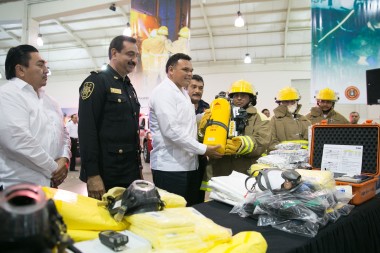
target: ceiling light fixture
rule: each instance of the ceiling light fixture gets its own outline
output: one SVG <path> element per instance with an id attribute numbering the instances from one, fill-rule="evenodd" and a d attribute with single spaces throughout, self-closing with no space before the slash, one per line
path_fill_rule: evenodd
<path id="1" fill-rule="evenodd" d="M 244 63 L 249 64 L 253 61 L 252 60 L 249 53 L 247 53 L 245 54 Z"/>
<path id="2" fill-rule="evenodd" d="M 123 32 L 123 35 L 126 36 L 131 36 L 132 32 L 131 29 L 130 24 L 131 23 L 127 22 L 127 25 Z"/>
<path id="3" fill-rule="evenodd" d="M 40 33 L 39 33 L 36 41 L 37 45 L 41 47 L 42 46 L 44 45 L 44 42 L 42 38 L 42 34 Z"/>
<path id="4" fill-rule="evenodd" d="M 245 64 L 249 64 L 253 61 L 252 60 L 249 53 L 248 52 L 248 24 L 247 22 L 246 31 L 247 29 L 246 37 L 246 41 L 247 53 L 245 55 L 244 62 Z"/>
<path id="5" fill-rule="evenodd" d="M 116 7 L 115 3 L 112 3 L 109 8 L 111 11 L 116 11 Z"/>
<path id="6" fill-rule="evenodd" d="M 235 20 L 235 24 L 234 22 L 235 27 L 243 27 L 245 22 L 244 21 L 243 16 L 242 18 L 242 13 L 240 11 L 240 0 L 239 1 L 239 11 L 237 13 L 237 18 Z"/>

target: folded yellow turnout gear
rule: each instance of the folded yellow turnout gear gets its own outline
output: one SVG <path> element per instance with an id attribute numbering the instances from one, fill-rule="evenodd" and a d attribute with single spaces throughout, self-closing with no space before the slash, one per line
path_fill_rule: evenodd
<path id="1" fill-rule="evenodd" d="M 241 232 L 232 237 L 232 239 L 230 242 L 217 245 L 206 253 L 240 253 L 244 252 L 265 253 L 267 250 L 268 245 L 261 233 L 252 231 L 248 231 L 246 232 Z"/>
<path id="2" fill-rule="evenodd" d="M 181 196 L 167 191 L 159 188 L 157 188 L 158 191 L 161 197 L 161 199 L 165 204 L 165 208 L 170 208 L 185 207 L 187 203 L 185 199 Z"/>
<path id="3" fill-rule="evenodd" d="M 194 233 L 178 234 L 179 233 L 162 234 L 158 235 L 151 231 L 147 229 L 143 229 L 138 226 L 131 225 L 130 230 L 134 233 L 141 236 L 150 241 L 154 248 L 155 249 L 163 250 L 164 249 L 172 250 L 173 249 L 181 249 L 185 252 L 206 252 L 207 249 L 210 248 L 208 243 L 203 242 L 199 235 Z"/>
<path id="4" fill-rule="evenodd" d="M 151 242 L 155 249 L 183 249 L 187 252 L 205 252 L 218 244 L 228 242 L 231 240 L 232 233 L 230 229 L 225 228 L 216 224 L 211 220 L 205 217 L 196 210 L 192 208 L 173 208 L 158 212 L 151 212 L 132 215 L 126 218 L 131 224 L 130 230 L 135 233 L 145 238 Z"/>
<path id="5" fill-rule="evenodd" d="M 97 239 L 99 236 L 100 231 L 86 230 L 72 230 L 68 229 L 67 232 L 74 241 L 77 242 L 90 240 Z"/>
<path id="6" fill-rule="evenodd" d="M 48 198 L 52 198 L 56 206 L 57 210 L 62 216 L 70 235 L 70 231 L 74 230 L 85 231 L 93 231 L 112 230 L 119 231 L 127 229 L 129 225 L 127 221 L 116 222 L 110 214 L 108 210 L 103 207 L 98 206 L 98 200 L 68 191 L 60 189 L 46 187 L 42 187 L 43 190 Z M 75 242 L 83 238 L 87 237 L 85 235 L 78 237 L 72 236 Z"/>

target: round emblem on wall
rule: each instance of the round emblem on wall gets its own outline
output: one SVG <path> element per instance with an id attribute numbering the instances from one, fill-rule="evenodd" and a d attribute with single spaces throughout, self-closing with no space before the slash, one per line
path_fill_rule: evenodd
<path id="1" fill-rule="evenodd" d="M 354 100 L 358 99 L 360 95 L 360 91 L 359 90 L 356 86 L 350 86 L 346 88 L 345 93 L 345 97 L 349 100 Z"/>

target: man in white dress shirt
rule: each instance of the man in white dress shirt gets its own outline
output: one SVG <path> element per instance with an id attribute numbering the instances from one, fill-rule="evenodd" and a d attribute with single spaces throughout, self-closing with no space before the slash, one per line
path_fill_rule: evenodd
<path id="1" fill-rule="evenodd" d="M 150 163 L 154 182 L 157 187 L 182 196 L 186 199 L 188 207 L 198 202 L 198 193 L 201 183 L 198 168 L 198 155 L 206 155 L 213 158 L 220 158 L 223 156 L 216 151 L 220 146 L 210 146 L 197 142 L 197 128 L 196 117 L 194 111 L 194 107 L 185 88 L 191 83 L 193 70 L 190 56 L 179 53 L 170 57 L 166 65 L 166 69 L 167 77 L 153 91 L 149 101 L 150 117 L 150 128 L 153 138 L 153 148 Z"/>
<path id="2" fill-rule="evenodd" d="M 21 45 L 12 48 L 8 51 L 5 62 L 6 79 L 10 81 L 0 88 L 0 187 L 6 187 L 19 182 L 29 182 L 44 186 L 52 186 L 56 187 L 63 182 L 67 175 L 67 166 L 70 156 L 70 140 L 67 132 L 64 127 L 62 111 L 56 101 L 44 93 L 42 87 L 46 86 L 48 70 L 46 64 L 35 47 L 28 45 Z"/>
<path id="3" fill-rule="evenodd" d="M 72 157 L 70 163 L 70 171 L 75 171 L 76 160 L 76 156 L 78 147 L 78 118 L 77 114 L 72 114 L 69 121 L 66 124 L 66 128 L 69 134 L 71 142 L 71 151 Z"/>

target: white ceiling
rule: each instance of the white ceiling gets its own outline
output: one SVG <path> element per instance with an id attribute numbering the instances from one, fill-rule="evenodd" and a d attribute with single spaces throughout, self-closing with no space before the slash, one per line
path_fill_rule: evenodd
<path id="1" fill-rule="evenodd" d="M 237 28 L 233 26 L 239 7 L 239 0 L 191 0 L 191 35 L 190 48 L 194 66 L 225 65 L 241 65 L 245 54 L 249 53 L 254 57 L 253 64 L 288 63 L 309 62 L 311 57 L 311 19 L 310 0 L 240 0 L 240 9 L 248 26 Z M 40 0 L 18 1 L 0 1 L 0 72 L 4 75 L 4 63 L 6 54 L 9 48 L 27 42 L 27 36 L 21 36 L 28 33 L 24 27 L 34 26 L 35 31 L 34 36 L 38 31 L 38 25 L 45 42 L 44 46 L 38 48 L 47 61 L 54 74 L 87 73 L 91 70 L 100 68 L 103 63 L 108 61 L 107 53 L 110 40 L 116 36 L 122 34 L 129 16 L 130 6 L 130 0 L 111 1 L 107 0 Z M 116 11 L 112 11 L 108 8 L 111 3 L 116 3 Z M 34 21 L 27 23 L 27 14 Z"/>

